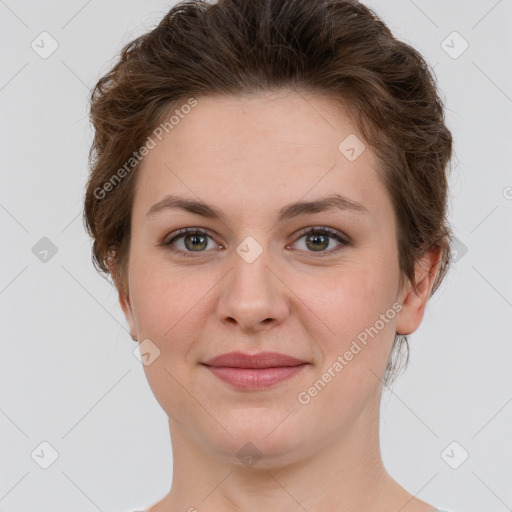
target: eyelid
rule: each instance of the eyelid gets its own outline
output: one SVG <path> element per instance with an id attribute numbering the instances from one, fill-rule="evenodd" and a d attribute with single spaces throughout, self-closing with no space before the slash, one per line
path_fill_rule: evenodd
<path id="1" fill-rule="evenodd" d="M 304 228 L 300 230 L 294 236 L 300 238 L 303 236 L 311 233 L 315 233 L 326 234 L 330 236 L 347 245 L 353 244 L 349 237 L 345 235 L 341 232 L 333 228 L 326 226 L 318 225 Z"/>
<path id="2" fill-rule="evenodd" d="M 162 243 L 164 245 L 170 245 L 172 241 L 178 239 L 178 237 L 182 237 L 187 234 L 202 234 L 210 236 L 213 240 L 212 232 L 206 228 L 192 227 L 182 228 L 178 230 L 172 232 L 168 234 L 163 238 Z"/>
<path id="3" fill-rule="evenodd" d="M 344 246 L 353 246 L 351 239 L 337 230 L 326 226 L 318 225 L 304 228 L 295 233 L 292 245 L 306 235 L 311 234 L 323 234 L 338 241 L 340 245 L 327 251 L 298 251 L 312 254 L 316 254 L 320 256 L 326 256 L 334 253 Z M 165 236 L 161 243 L 163 245 L 178 253 L 193 256 L 195 251 L 185 251 L 173 247 L 172 243 L 184 237 L 188 234 L 204 235 L 210 238 L 218 245 L 211 231 L 206 228 L 190 227 L 188 228 L 182 228 L 171 233 Z M 197 255 L 210 252 L 206 251 L 197 251 Z"/>
<path id="4" fill-rule="evenodd" d="M 211 251 L 197 251 L 196 255 L 194 251 L 184 251 L 173 246 L 173 242 L 183 238 L 188 234 L 204 235 L 210 238 L 218 245 L 215 241 L 211 231 L 206 228 L 193 227 L 189 228 L 182 228 L 171 233 L 165 236 L 160 244 L 172 251 L 186 257 L 199 257 L 202 255 L 206 254 Z"/>
<path id="5" fill-rule="evenodd" d="M 294 235 L 295 243 L 306 235 L 311 234 L 316 234 L 325 235 L 338 241 L 338 245 L 330 250 L 322 251 L 307 251 L 299 250 L 300 253 L 312 254 L 316 257 L 328 257 L 338 253 L 338 252 L 345 247 L 352 247 L 353 243 L 352 240 L 341 232 L 333 228 L 326 226 L 317 225 L 304 228 Z"/>

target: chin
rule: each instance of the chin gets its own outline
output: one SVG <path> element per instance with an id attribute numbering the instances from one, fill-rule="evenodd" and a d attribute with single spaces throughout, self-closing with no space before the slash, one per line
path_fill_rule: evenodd
<path id="1" fill-rule="evenodd" d="M 243 410 L 243 414 L 237 416 L 234 411 L 229 420 L 224 422 L 229 433 L 221 429 L 216 431 L 219 435 L 212 438 L 204 439 L 204 443 L 210 445 L 210 449 L 227 462 L 241 466 L 264 468 L 281 467 L 302 460 L 306 455 L 310 439 L 308 433 L 312 431 L 311 426 L 305 425 L 300 426 L 295 423 L 296 419 L 288 411 L 276 409 L 276 410 L 256 408 Z M 313 443 L 311 450 L 315 450 Z"/>

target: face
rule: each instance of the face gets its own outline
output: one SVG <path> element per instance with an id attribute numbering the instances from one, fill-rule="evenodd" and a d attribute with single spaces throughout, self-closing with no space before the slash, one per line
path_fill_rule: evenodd
<path id="1" fill-rule="evenodd" d="M 361 153 L 358 145 L 352 153 L 341 141 L 358 133 L 338 104 L 328 97 L 284 92 L 240 98 L 199 97 L 197 105 L 149 152 L 140 166 L 133 207 L 128 274 L 128 296 L 119 296 L 133 335 L 159 348 L 159 356 L 144 369 L 153 392 L 170 419 L 170 424 L 199 446 L 221 458 L 237 462 L 236 452 L 250 441 L 269 460 L 300 460 L 326 445 L 340 440 L 354 425 L 368 429 L 378 410 L 382 376 L 390 355 L 395 332 L 410 333 L 420 324 L 429 284 L 423 296 L 400 286 L 395 220 L 391 200 L 378 174 L 378 162 L 368 145 Z M 234 351 L 252 354 L 268 351 L 289 355 L 307 363 L 287 379 L 265 387 L 246 389 L 220 379 L 204 362 L 218 355 Z M 168 196 L 207 203 L 220 217 L 171 205 Z M 286 209 L 293 203 L 312 203 L 337 196 L 328 207 Z"/>

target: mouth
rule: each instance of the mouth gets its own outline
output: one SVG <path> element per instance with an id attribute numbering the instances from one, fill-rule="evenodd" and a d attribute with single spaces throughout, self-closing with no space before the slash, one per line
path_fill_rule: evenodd
<path id="1" fill-rule="evenodd" d="M 250 368 L 218 367 L 205 365 L 205 367 L 221 380 L 237 388 L 249 390 L 265 388 L 273 386 L 290 378 L 299 373 L 309 363 L 305 363 L 296 366 L 259 368 Z"/>
<path id="2" fill-rule="evenodd" d="M 224 382 L 240 389 L 252 390 L 270 387 L 286 380 L 301 372 L 309 363 L 303 360 L 286 355 L 273 352 L 263 352 L 256 354 L 246 354 L 239 352 L 231 352 L 213 358 L 202 364 L 215 376 Z"/>

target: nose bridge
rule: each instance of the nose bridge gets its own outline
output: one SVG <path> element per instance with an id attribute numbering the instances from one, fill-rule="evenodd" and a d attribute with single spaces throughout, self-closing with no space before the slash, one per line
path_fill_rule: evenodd
<path id="1" fill-rule="evenodd" d="M 231 293 L 236 293 L 239 302 L 243 305 L 244 301 L 250 301 L 246 307 L 257 307 L 259 302 L 261 303 L 270 298 L 271 292 L 270 288 L 275 284 L 270 282 L 271 274 L 268 267 L 272 265 L 270 252 L 267 246 L 263 242 L 260 244 L 253 236 L 247 236 L 236 248 L 236 252 L 233 256 L 234 271 L 231 284 L 232 288 Z"/>
<path id="2" fill-rule="evenodd" d="M 274 275 L 271 251 L 263 243 L 259 243 L 254 237 L 248 236 L 237 246 L 232 256 L 233 271 L 224 284 L 219 306 L 219 314 L 222 320 L 234 320 L 244 328 L 249 329 L 256 329 L 261 326 L 268 323 L 270 319 L 281 322 L 286 311 L 286 300 L 282 293 L 280 280 Z"/>

